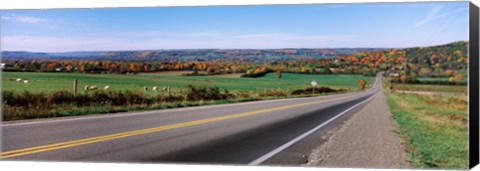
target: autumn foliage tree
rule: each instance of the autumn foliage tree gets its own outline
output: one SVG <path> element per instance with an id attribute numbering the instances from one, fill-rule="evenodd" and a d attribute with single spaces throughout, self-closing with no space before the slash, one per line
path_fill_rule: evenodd
<path id="1" fill-rule="evenodd" d="M 463 74 L 460 73 L 458 74 L 453 77 L 453 81 L 458 85 L 459 84 L 463 81 L 464 77 Z"/>
<path id="2" fill-rule="evenodd" d="M 359 85 L 361 90 L 364 90 L 366 86 L 366 81 L 364 79 L 360 79 L 362 80 L 359 80 Z"/>
<path id="3" fill-rule="evenodd" d="M 420 77 L 453 77 L 448 81 L 441 81 L 431 82 L 428 84 L 451 84 L 455 83 L 454 77 L 460 80 L 460 84 L 465 84 L 464 79 L 467 75 L 464 71 L 461 77 L 457 74 L 467 69 L 468 55 L 468 42 L 457 42 L 446 45 L 418 48 L 396 49 L 385 49 L 361 52 L 345 55 L 341 55 L 329 58 L 315 58 L 306 54 L 290 59 L 268 62 L 258 62 L 259 56 L 252 55 L 248 61 L 245 56 L 245 61 L 218 57 L 199 60 L 181 61 L 173 57 L 161 61 L 151 60 L 145 60 L 145 57 L 153 55 L 148 53 L 142 54 L 142 60 L 108 60 L 104 61 L 94 60 L 35 60 L 31 61 L 25 60 L 19 60 L 1 61 L 7 64 L 3 71 L 22 71 L 31 72 L 35 71 L 48 72 L 56 71 L 63 72 L 104 73 L 116 73 L 120 74 L 144 72 L 173 71 L 192 71 L 196 70 L 201 73 L 208 73 L 205 75 L 214 75 L 234 73 L 240 73 L 246 77 L 260 77 L 272 72 L 291 73 L 314 74 L 360 74 L 366 76 L 374 76 L 383 70 L 387 74 L 397 73 L 409 76 L 402 78 L 410 83 L 426 82 L 415 78 Z M 116 54 L 124 57 L 129 55 L 129 53 L 123 53 Z M 187 50 L 183 50 L 178 53 L 185 53 L 190 52 Z M 399 73 L 408 70 L 407 74 Z M 393 82 L 397 82 L 401 79 L 397 79 Z M 243 55 L 239 51 L 238 54 Z"/>

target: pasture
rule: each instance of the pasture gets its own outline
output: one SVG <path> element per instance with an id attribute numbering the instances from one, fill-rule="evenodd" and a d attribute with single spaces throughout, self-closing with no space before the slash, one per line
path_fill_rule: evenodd
<path id="1" fill-rule="evenodd" d="M 467 93 L 468 88 L 467 86 L 459 85 L 439 85 L 419 84 L 406 84 L 394 83 L 393 85 L 394 89 L 397 88 L 398 90 L 417 91 L 436 92 L 449 93 L 453 93 L 457 94 L 459 93 L 463 94 Z"/>
<path id="2" fill-rule="evenodd" d="M 446 81 L 444 82 L 449 81 L 449 77 L 420 77 L 415 79 L 418 79 L 416 80 L 423 81 Z"/>
<path id="3" fill-rule="evenodd" d="M 149 90 L 149 94 L 158 94 L 162 91 L 156 93 L 151 91 L 152 86 L 158 86 L 160 90 L 163 86 L 170 86 L 172 92 L 181 92 L 187 85 L 200 86 L 215 86 L 226 89 L 230 91 L 236 91 L 243 90 L 252 91 L 269 89 L 282 90 L 289 90 L 302 89 L 310 86 L 310 82 L 314 80 L 318 82 L 318 86 L 328 86 L 334 88 L 342 88 L 351 91 L 359 91 L 358 80 L 365 79 L 369 85 L 374 82 L 374 77 L 366 77 L 359 75 L 320 75 L 294 74 L 284 73 L 281 79 L 277 79 L 274 73 L 270 73 L 263 77 L 259 78 L 248 78 L 213 76 L 180 76 L 175 73 L 169 72 L 145 73 L 124 75 L 120 74 L 94 74 L 72 73 L 56 73 L 34 72 L 3 72 L 2 79 L 3 85 L 3 90 L 8 90 L 18 92 L 28 91 L 34 93 L 38 92 L 69 91 L 73 92 L 73 80 L 78 78 L 78 92 L 83 94 L 85 85 L 97 85 L 101 90 L 105 86 L 109 85 L 111 90 L 124 90 L 143 91 L 143 86 L 148 86 Z M 17 78 L 26 79 L 31 81 L 27 84 L 16 81 Z"/>

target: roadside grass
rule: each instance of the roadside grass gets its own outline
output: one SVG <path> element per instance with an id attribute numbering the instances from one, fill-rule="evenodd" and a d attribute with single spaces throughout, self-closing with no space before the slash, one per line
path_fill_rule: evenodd
<path id="1" fill-rule="evenodd" d="M 254 101 L 261 100 L 254 98 L 241 98 L 243 99 L 221 100 L 200 101 L 194 102 L 187 102 L 185 101 L 181 102 L 161 103 L 153 105 L 145 105 L 123 106 L 113 106 L 109 105 L 103 106 L 94 106 L 78 107 L 70 105 L 58 105 L 54 110 L 43 111 L 35 110 L 35 114 L 30 115 L 26 115 L 25 111 L 20 108 L 16 108 L 8 107 L 7 109 L 3 109 L 7 115 L 2 119 L 5 121 L 14 121 L 28 119 L 52 118 L 59 117 L 65 117 L 86 115 L 95 114 L 106 114 L 126 112 L 130 112 L 150 110 L 167 109 L 200 106 L 232 103 Z M 18 112 L 14 112 L 11 110 L 18 110 Z"/>
<path id="2" fill-rule="evenodd" d="M 286 98 L 308 97 L 343 93 L 347 92 L 342 89 L 333 89 L 326 87 L 322 87 L 316 88 L 315 94 L 312 94 L 312 89 L 290 91 L 282 90 L 252 91 L 245 91 L 232 93 L 227 90 L 216 87 L 196 87 L 190 86 L 188 91 L 181 93 L 174 93 L 154 96 L 146 95 L 140 91 L 105 91 L 101 90 L 74 96 L 72 92 L 63 91 L 44 93 L 33 93 L 26 91 L 19 93 L 15 93 L 11 91 L 2 91 L 3 97 L 3 121 L 9 121 L 31 119 L 61 117 L 95 114 L 126 112 L 145 110 L 167 109 L 176 108 L 209 105 L 232 103 L 262 100 L 268 100 Z"/>
<path id="3" fill-rule="evenodd" d="M 399 125 L 400 132 L 405 141 L 404 148 L 409 154 L 412 163 L 415 167 L 420 168 L 467 169 L 469 161 L 468 152 L 468 115 L 467 110 L 468 102 L 466 96 L 431 95 L 404 94 L 387 92 L 387 100 L 394 118 Z"/>

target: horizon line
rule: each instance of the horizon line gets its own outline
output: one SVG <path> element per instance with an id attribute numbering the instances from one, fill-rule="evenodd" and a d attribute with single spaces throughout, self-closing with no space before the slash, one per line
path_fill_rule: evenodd
<path id="1" fill-rule="evenodd" d="M 86 50 L 64 51 L 40 51 L 18 50 L 1 50 L 2 54 L 4 52 L 17 52 L 40 53 L 69 53 L 92 52 L 116 52 L 121 51 L 119 52 L 126 51 L 162 51 L 185 50 L 273 50 L 306 49 L 404 49 L 413 48 L 426 47 L 441 46 L 459 42 L 465 42 L 469 43 L 469 40 L 460 40 L 456 41 L 453 41 L 448 43 L 433 45 L 420 46 L 398 47 L 329 47 L 307 48 L 287 48 L 289 47 L 281 48 L 194 48 L 162 49 L 138 49 L 132 50 L 134 49 L 122 50 Z"/>

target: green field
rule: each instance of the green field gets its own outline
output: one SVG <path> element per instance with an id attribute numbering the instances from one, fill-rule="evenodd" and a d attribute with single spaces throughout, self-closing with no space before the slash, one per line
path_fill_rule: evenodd
<path id="1" fill-rule="evenodd" d="M 422 81 L 445 81 L 445 82 L 449 81 L 449 78 L 451 77 L 434 77 L 436 78 L 432 77 L 420 77 L 416 78 L 417 80 Z"/>
<path id="2" fill-rule="evenodd" d="M 358 75 L 316 75 L 294 74 L 283 74 L 282 80 L 277 79 L 273 73 L 260 78 L 242 78 L 235 75 L 219 76 L 179 76 L 180 72 L 163 72 L 131 75 L 111 74 L 50 73 L 40 72 L 4 72 L 2 76 L 4 104 L 4 120 L 16 120 L 92 114 L 97 114 L 172 108 L 237 102 L 283 98 L 302 97 L 344 92 L 343 90 L 337 90 L 321 92 L 317 91 L 318 94 L 302 93 L 305 87 L 309 87 L 312 80 L 318 81 L 318 87 L 325 86 L 335 89 L 346 89 L 351 92 L 359 90 L 358 80 L 364 79 L 371 84 L 375 77 L 365 77 Z M 110 86 L 110 91 L 98 91 L 86 93 L 84 89 L 85 85 L 96 85 L 100 89 L 106 86 Z M 171 93 L 151 91 L 153 85 L 161 88 L 165 86 L 171 86 Z M 78 79 L 78 95 L 73 95 L 73 85 L 74 79 Z M 16 81 L 17 78 L 29 80 L 28 84 Z M 148 86 L 150 90 L 144 93 L 144 86 Z"/>
<path id="3" fill-rule="evenodd" d="M 365 79 L 369 85 L 374 82 L 374 77 L 366 77 L 358 75 L 318 75 L 294 74 L 284 73 L 282 79 L 276 79 L 274 73 L 270 73 L 263 77 L 259 78 L 242 78 L 211 76 L 178 76 L 173 74 L 151 73 L 133 75 L 107 74 L 59 73 L 21 72 L 4 72 L 2 76 L 3 86 L 3 90 L 13 90 L 16 92 L 30 91 L 31 92 L 49 92 L 62 90 L 69 91 L 73 91 L 73 79 L 78 78 L 78 92 L 83 92 L 85 85 L 97 85 L 101 90 L 104 86 L 109 85 L 111 90 L 136 90 L 143 91 L 143 87 L 148 86 L 150 90 L 153 86 L 157 86 L 161 89 L 164 86 L 170 86 L 172 91 L 178 92 L 189 85 L 200 86 L 204 85 L 209 86 L 215 86 L 227 89 L 231 91 L 246 90 L 280 89 L 285 90 L 303 89 L 305 86 L 309 86 L 311 81 L 314 80 L 318 82 L 318 86 L 328 86 L 334 88 L 343 88 L 352 91 L 356 91 L 359 89 L 358 80 Z M 30 84 L 25 84 L 15 81 L 16 77 L 30 80 Z M 155 94 L 155 92 L 149 91 L 149 94 Z"/>

